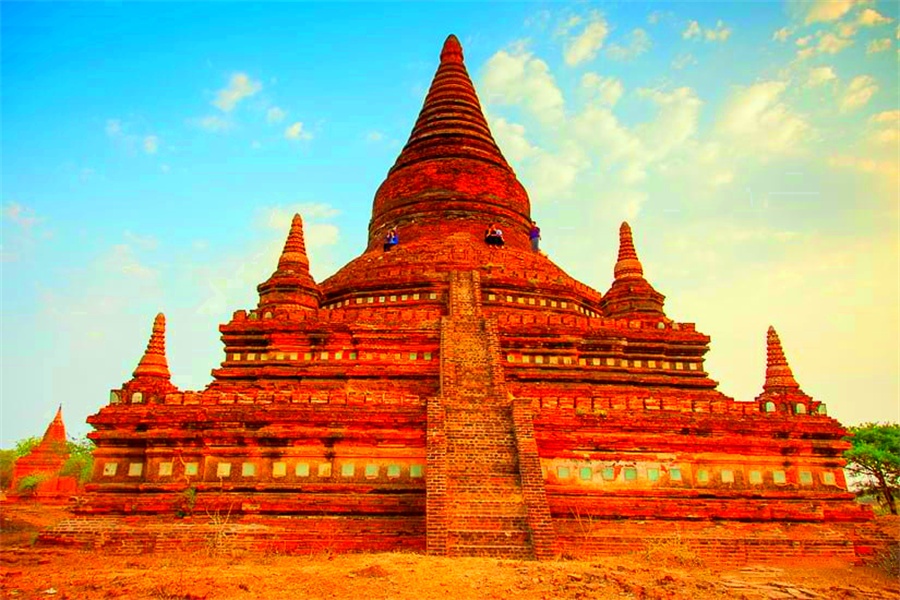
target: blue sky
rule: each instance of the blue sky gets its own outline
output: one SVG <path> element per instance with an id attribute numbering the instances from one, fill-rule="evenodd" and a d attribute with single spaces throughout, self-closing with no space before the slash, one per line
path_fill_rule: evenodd
<path id="1" fill-rule="evenodd" d="M 898 150 L 900 146 L 897 7 L 896 3 L 840 1 L 800 3 L 302 3 L 2 3 L 2 65 L 2 284 L 0 446 L 42 431 L 61 402 L 70 432 L 86 433 L 85 417 L 97 411 L 138 364 L 156 311 L 167 313 L 169 362 L 175 384 L 184 389 L 201 389 L 222 358 L 217 325 L 256 303 L 255 286 L 272 272 L 293 212 L 304 214 L 313 274 L 320 281 L 363 250 L 372 197 L 409 134 L 449 32 L 458 35 L 495 137 L 528 190 L 552 260 L 602 293 L 611 283 L 619 221 L 629 219 L 648 279 L 667 296 L 667 314 L 712 336 L 706 368 L 729 396 L 749 401 L 762 389 L 766 326 L 776 326 L 800 384 L 845 423 L 899 418 Z"/>

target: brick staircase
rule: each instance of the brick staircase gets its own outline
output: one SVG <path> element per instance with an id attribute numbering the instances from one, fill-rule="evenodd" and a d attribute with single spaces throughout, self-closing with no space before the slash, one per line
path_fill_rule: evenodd
<path id="1" fill-rule="evenodd" d="M 490 556 L 508 558 L 551 558 L 553 554 L 553 534 L 540 471 L 540 465 L 530 426 L 530 414 L 517 404 L 515 412 L 505 387 L 495 324 L 482 315 L 478 272 L 452 272 L 450 290 L 450 315 L 442 320 L 441 357 L 441 396 L 429 403 L 428 424 L 427 528 L 429 553 L 452 556 Z"/>

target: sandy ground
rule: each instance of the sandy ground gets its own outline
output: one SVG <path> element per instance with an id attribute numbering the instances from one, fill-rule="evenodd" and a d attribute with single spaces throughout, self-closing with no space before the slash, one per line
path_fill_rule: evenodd
<path id="1" fill-rule="evenodd" d="M 0 594 L 3 599 L 101 599 L 110 598 L 180 600 L 257 599 L 360 599 L 364 600 L 491 599 L 523 598 L 528 599 L 637 598 L 641 599 L 792 598 L 900 598 L 899 578 L 875 567 L 854 567 L 825 563 L 754 566 L 722 571 L 707 567 L 685 548 L 661 547 L 648 554 L 583 561 L 533 562 L 490 559 L 448 559 L 401 553 L 293 556 L 274 554 L 225 555 L 220 553 L 117 555 L 32 545 L 39 529 L 69 515 L 64 509 L 3 503 L 0 507 Z"/>

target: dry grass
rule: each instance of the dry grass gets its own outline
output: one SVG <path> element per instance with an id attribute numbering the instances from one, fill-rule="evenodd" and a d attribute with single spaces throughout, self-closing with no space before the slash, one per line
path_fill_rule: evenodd
<path id="1" fill-rule="evenodd" d="M 7 534 L 34 533 L 36 525 L 26 527 L 31 519 L 45 526 L 66 515 L 61 510 L 23 514 L 4 506 L 4 523 L 20 523 L 15 533 L 4 528 L 0 556 L 0 598 L 203 600 L 239 600 L 257 598 L 272 600 L 363 598 L 367 600 L 496 599 L 556 600 L 590 598 L 702 599 L 731 598 L 776 598 L 793 590 L 813 593 L 823 598 L 897 597 L 900 589 L 895 580 L 874 569 L 845 567 L 827 569 L 782 567 L 775 569 L 717 571 L 700 565 L 686 544 L 676 537 L 653 540 L 642 555 L 584 561 L 538 562 L 470 558 L 450 559 L 403 553 L 341 555 L 325 552 L 304 556 L 271 553 L 234 555 L 218 552 L 183 554 L 106 555 L 63 548 L 31 547 L 19 537 L 8 539 Z M 217 516 L 225 531 L 229 520 L 223 515 Z"/>

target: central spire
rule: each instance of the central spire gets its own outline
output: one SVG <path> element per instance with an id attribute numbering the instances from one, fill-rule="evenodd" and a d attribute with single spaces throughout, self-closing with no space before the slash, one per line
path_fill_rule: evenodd
<path id="1" fill-rule="evenodd" d="M 439 234 L 434 228 L 450 218 L 479 234 L 490 222 L 495 222 L 514 238 L 513 243 L 527 249 L 530 220 L 530 204 L 526 193 L 493 138 L 465 64 L 461 45 L 456 36 L 450 35 L 443 45 L 438 68 L 411 135 L 374 199 L 368 250 L 373 251 L 380 246 L 386 233 L 395 226 L 404 244 Z"/>

